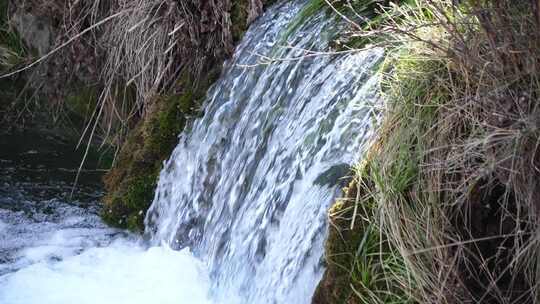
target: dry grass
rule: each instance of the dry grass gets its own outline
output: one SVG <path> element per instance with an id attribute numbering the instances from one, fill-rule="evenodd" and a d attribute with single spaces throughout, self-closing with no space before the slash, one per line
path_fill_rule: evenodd
<path id="1" fill-rule="evenodd" d="M 177 94 L 188 87 L 197 89 L 199 79 L 206 81 L 207 73 L 232 53 L 235 40 L 240 34 L 234 31 L 244 30 L 246 25 L 260 14 L 265 1 L 255 0 L 202 2 L 197 0 L 138 0 L 92 1 L 28 0 L 20 3 L 14 1 L 12 9 L 29 10 L 34 14 L 48 17 L 56 26 L 56 45 L 49 53 L 30 64 L 3 77 L 45 65 L 49 76 L 44 85 L 33 85 L 47 88 L 45 94 L 56 110 L 65 108 L 63 104 L 74 85 L 82 83 L 96 87 L 100 93 L 97 103 L 82 138 L 100 137 L 101 141 L 120 146 L 127 132 L 132 129 L 135 122 L 144 117 L 149 104 L 161 94 Z M 186 76 L 191 80 L 185 81 Z"/>
<path id="2" fill-rule="evenodd" d="M 474 1 L 418 0 L 408 4 L 380 9 L 385 18 L 375 28 L 358 33 L 363 37 L 386 41 L 390 49 L 384 72 L 383 91 L 389 101 L 384 123 L 365 163 L 359 166 L 356 181 L 361 193 L 352 208 L 359 210 L 354 220 L 366 223 L 375 228 L 380 247 L 371 251 L 375 257 L 364 270 L 370 273 L 352 272 L 351 288 L 357 290 L 355 299 L 348 303 L 536 303 L 539 299 L 539 244 L 537 235 L 540 194 L 540 160 L 538 148 L 540 140 L 540 116 L 538 110 L 540 46 L 540 18 L 537 1 Z M 382 276 L 384 281 L 363 290 L 361 276 Z M 386 267 L 388 261 L 401 261 L 398 266 Z"/>
<path id="3" fill-rule="evenodd" d="M 79 145 L 86 145 L 87 152 L 92 142 L 116 147 L 118 152 L 136 125 L 150 120 L 148 110 L 162 96 L 168 96 L 206 89 L 224 60 L 232 53 L 235 41 L 248 24 L 261 13 L 264 1 L 258 0 L 243 0 L 234 2 L 223 0 L 209 2 L 194 0 L 134 0 L 94 1 L 28 0 L 23 2 L 12 2 L 13 10 L 31 11 L 33 15 L 44 16 L 55 25 L 56 37 L 55 45 L 50 52 L 23 67 L 2 76 L 9 77 L 19 73 L 36 71 L 46 77 L 32 77 L 32 88 L 40 90 L 55 121 L 68 120 L 70 115 L 66 110 L 74 107 L 67 102 L 87 103 L 85 107 L 75 103 L 76 108 L 91 108 L 89 112 L 76 114 L 86 116 Z M 90 88 L 93 95 L 88 98 L 87 90 L 78 90 L 81 86 Z M 16 112 L 15 117 L 22 116 Z"/>
<path id="4" fill-rule="evenodd" d="M 230 16 L 226 13 L 231 10 L 222 1 L 203 7 L 195 1 L 133 0 L 129 1 L 96 1 L 89 7 L 68 10 L 79 12 L 74 20 L 90 20 L 90 24 L 101 16 L 118 16 L 94 32 L 95 38 L 94 47 L 103 52 L 99 69 L 99 80 L 103 87 L 98 106 L 94 114 L 100 123 L 101 133 L 107 135 L 111 133 L 118 135 L 118 126 L 124 131 L 119 134 L 125 134 L 131 127 L 130 122 L 144 116 L 149 103 L 161 94 L 173 94 L 184 89 L 187 84 L 181 80 L 182 75 L 193 75 L 196 80 L 208 69 L 208 65 L 223 58 L 231 52 L 233 45 Z M 117 98 L 127 96 L 132 97 L 128 90 L 133 90 L 135 94 L 134 98 Z M 78 27 L 74 27 L 73 34 L 81 31 Z M 206 18 L 207 23 L 201 22 Z"/>

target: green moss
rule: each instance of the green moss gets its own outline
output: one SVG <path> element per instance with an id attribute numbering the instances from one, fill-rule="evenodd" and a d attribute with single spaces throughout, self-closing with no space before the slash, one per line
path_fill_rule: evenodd
<path id="1" fill-rule="evenodd" d="M 210 69 L 207 74 L 206 78 L 196 81 L 187 75 L 180 77 L 180 86 L 184 88 L 183 92 L 173 95 L 156 97 L 148 109 L 145 117 L 129 135 L 119 154 L 115 165 L 105 177 L 105 182 L 107 193 L 104 199 L 105 205 L 103 217 L 109 224 L 136 231 L 141 231 L 144 227 L 143 223 L 146 212 L 152 201 L 158 176 L 164 160 L 169 157 L 178 141 L 178 135 L 184 129 L 189 118 L 198 115 L 198 110 L 207 90 L 216 78 L 218 74 L 218 70 Z M 194 85 L 195 81 L 198 85 Z"/>
<path id="2" fill-rule="evenodd" d="M 155 185 L 155 176 L 151 175 L 146 175 L 144 176 L 136 177 L 131 183 L 125 196 L 126 206 L 131 209 L 139 209 L 141 212 L 145 210 L 149 207 L 149 203 L 153 197 L 151 194 Z"/>
<path id="3" fill-rule="evenodd" d="M 148 171 L 132 172 L 128 175 L 124 175 L 126 179 L 117 185 L 117 191 L 108 193 L 105 200 L 106 206 L 102 214 L 105 221 L 110 225 L 128 229 L 134 231 L 142 231 L 144 227 L 144 219 L 146 212 L 150 206 L 153 199 L 157 178 L 159 171 L 149 168 Z"/>
<path id="4" fill-rule="evenodd" d="M 172 150 L 177 142 L 176 136 L 184 129 L 188 116 L 192 115 L 194 110 L 193 108 L 196 101 L 192 90 L 187 90 L 185 93 L 177 95 L 162 97 L 159 102 L 163 104 L 163 110 L 160 110 L 156 117 L 152 119 L 150 129 L 148 134 L 149 148 L 159 155 L 163 155 Z"/>
<path id="5" fill-rule="evenodd" d="M 149 174 L 137 177 L 129 183 L 128 189 L 124 196 L 126 206 L 130 211 L 126 223 L 128 229 L 136 231 L 141 229 L 144 225 L 144 217 L 153 199 L 157 176 L 154 174 Z"/>
<path id="6" fill-rule="evenodd" d="M 107 191 L 104 201 L 105 205 L 102 216 L 108 224 L 122 228 L 126 228 L 134 231 L 142 231 L 144 228 L 144 216 L 152 201 L 154 195 L 154 191 L 160 167 L 158 154 L 148 142 L 145 143 L 141 125 L 130 134 L 130 135 L 123 147 L 114 166 L 107 174 L 104 179 Z"/>

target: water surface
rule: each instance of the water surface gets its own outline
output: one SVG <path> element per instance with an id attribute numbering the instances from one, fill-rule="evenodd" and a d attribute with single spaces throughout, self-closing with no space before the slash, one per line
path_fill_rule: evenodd
<path id="1" fill-rule="evenodd" d="M 96 159 L 89 160 L 78 185 L 73 189 L 73 182 L 82 154 L 74 150 L 75 145 L 44 134 L 24 133 L 0 136 L 0 304 L 61 304 L 84 303 L 95 304 L 142 303 L 208 303 L 207 279 L 202 263 L 195 259 L 188 250 L 174 251 L 166 246 L 148 248 L 142 244 L 139 238 L 126 232 L 108 227 L 101 221 L 99 200 L 102 195 L 101 176 L 103 172 L 97 169 Z"/>

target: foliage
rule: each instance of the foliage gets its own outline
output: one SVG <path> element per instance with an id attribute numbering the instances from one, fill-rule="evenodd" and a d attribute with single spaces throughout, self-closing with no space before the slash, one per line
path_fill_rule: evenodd
<path id="1" fill-rule="evenodd" d="M 527 1 L 445 1 L 417 0 L 411 5 L 391 6 L 385 9 L 385 19 L 375 28 L 360 30 L 359 35 L 381 39 L 390 52 L 383 70 L 383 89 L 387 102 L 386 114 L 369 154 L 357 171 L 355 185 L 360 189 L 353 197 L 347 192 L 348 208 L 353 211 L 350 219 L 331 228 L 327 256 L 340 255 L 356 256 L 341 267 L 354 270 L 347 273 L 328 266 L 348 280 L 335 283 L 330 279 L 321 283 L 319 294 L 343 294 L 347 296 L 317 303 L 534 303 L 538 301 L 538 240 L 532 236 L 538 229 L 539 168 L 538 145 L 540 138 L 537 107 L 540 88 L 538 78 L 540 16 L 537 4 Z M 356 235 L 346 237 L 347 247 L 334 247 L 335 237 L 352 222 L 366 222 L 371 229 L 359 229 Z M 359 256 L 349 248 L 355 248 L 359 241 L 363 246 L 371 241 L 379 244 L 373 260 L 369 250 Z M 366 285 L 367 278 L 381 278 L 381 284 Z"/>

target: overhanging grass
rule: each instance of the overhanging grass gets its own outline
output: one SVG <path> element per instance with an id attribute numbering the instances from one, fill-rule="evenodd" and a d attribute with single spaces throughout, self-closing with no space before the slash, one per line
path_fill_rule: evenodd
<path id="1" fill-rule="evenodd" d="M 368 157 L 357 168 L 353 187 L 358 189 L 353 196 L 348 192 L 346 201 L 337 204 L 331 211 L 331 220 L 338 223 L 331 230 L 331 234 L 343 234 L 346 229 L 351 236 L 345 238 L 346 245 L 330 248 L 329 263 L 334 263 L 332 256 L 349 257 L 349 259 L 338 261 L 339 266 L 329 266 L 347 269 L 346 283 L 333 288 L 349 290 L 349 293 L 342 291 L 338 299 L 328 300 L 322 303 L 413 303 L 420 302 L 432 285 L 434 278 L 429 277 L 432 272 L 431 265 L 423 265 L 423 260 L 431 260 L 436 252 L 428 252 L 413 257 L 408 255 L 412 250 L 424 248 L 433 241 L 422 236 L 423 229 L 429 226 L 436 231 L 437 213 L 427 211 L 434 208 L 427 197 L 411 197 L 419 178 L 420 165 L 429 145 L 429 133 L 440 105 L 438 103 L 448 95 L 444 88 L 434 86 L 430 80 L 447 72 L 438 60 L 428 60 L 412 54 L 407 51 L 401 51 L 392 58 L 388 58 L 387 65 L 392 65 L 391 78 L 385 80 L 387 96 L 401 96 L 389 102 L 385 123 L 381 126 L 379 139 L 373 145 Z M 333 236 L 328 243 L 340 242 L 340 238 Z M 412 222 L 399 224 L 404 219 Z M 343 221 L 344 216 L 350 220 Z"/>
<path id="2" fill-rule="evenodd" d="M 538 230 L 537 203 L 540 175 L 538 153 L 540 130 L 538 103 L 540 91 L 537 65 L 540 46 L 538 34 L 540 12 L 528 1 L 502 1 L 498 2 L 462 1 L 458 7 L 450 1 L 418 1 L 412 6 L 397 7 L 398 13 L 389 11 L 384 21 L 375 28 L 361 35 L 383 37 L 390 50 L 384 69 L 383 92 L 387 101 L 385 119 L 365 161 L 358 167 L 354 184 L 360 191 L 345 193 L 346 198 L 336 205 L 331 214 L 332 225 L 327 250 L 328 271 L 317 293 L 316 303 L 534 303 L 538 301 L 538 240 L 530 236 Z M 348 217 L 336 219 L 335 208 L 348 212 Z M 333 264 L 335 256 L 349 258 Z M 365 223 L 354 231 L 352 223 Z"/>

